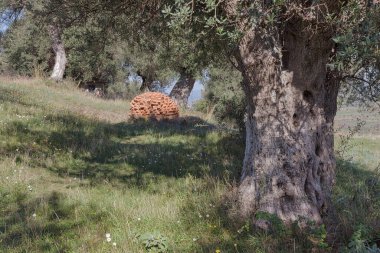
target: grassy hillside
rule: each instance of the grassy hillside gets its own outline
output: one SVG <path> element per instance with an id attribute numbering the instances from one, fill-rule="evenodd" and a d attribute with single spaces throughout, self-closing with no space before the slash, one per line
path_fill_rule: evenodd
<path id="1" fill-rule="evenodd" d="M 380 237 L 380 173 L 378 165 L 380 154 L 380 134 L 375 132 L 345 141 L 348 131 L 338 132 L 343 136 L 336 146 L 342 156 L 338 162 L 337 183 L 334 193 L 335 214 L 333 224 L 327 233 L 322 226 L 303 234 L 296 229 L 286 229 L 279 222 L 276 230 L 269 233 L 253 231 L 248 223 L 233 223 L 227 218 L 225 193 L 233 188 L 238 177 L 242 162 L 244 142 L 236 133 L 221 129 L 204 120 L 185 113 L 186 119 L 175 122 L 128 122 L 128 103 L 123 101 L 105 101 L 75 89 L 69 85 L 59 85 L 40 80 L 13 80 L 2 78 L 0 82 L 0 252 L 147 252 L 148 248 L 163 252 L 190 252 L 303 252 L 313 250 L 317 252 L 343 250 L 348 245 L 362 247 Z"/>

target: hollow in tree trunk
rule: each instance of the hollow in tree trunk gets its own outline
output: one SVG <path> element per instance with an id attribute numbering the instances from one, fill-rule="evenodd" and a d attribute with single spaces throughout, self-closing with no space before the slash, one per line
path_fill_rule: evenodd
<path id="1" fill-rule="evenodd" d="M 239 46 L 238 56 L 243 76 L 243 86 L 247 99 L 246 142 L 245 156 L 238 196 L 243 217 L 250 217 L 259 211 L 275 214 L 287 224 L 302 218 L 320 223 L 329 206 L 331 191 L 335 176 L 333 121 L 336 111 L 338 83 L 334 77 L 327 72 L 326 65 L 333 45 L 329 36 L 322 33 L 304 34 L 302 28 L 289 22 L 281 39 L 277 33 L 271 36 L 264 32 L 252 31 L 245 34 Z"/>
<path id="2" fill-rule="evenodd" d="M 49 34 L 51 38 L 52 43 L 52 47 L 55 54 L 55 62 L 54 67 L 52 73 L 50 77 L 55 80 L 60 82 L 63 78 L 66 66 L 67 60 L 63 41 L 61 37 L 61 31 L 59 27 L 55 25 L 50 25 L 48 28 Z"/>
<path id="3" fill-rule="evenodd" d="M 193 88 L 195 83 L 195 80 L 191 74 L 189 74 L 184 70 L 185 71 L 181 71 L 179 80 L 177 81 L 172 90 L 170 94 L 170 97 L 174 99 L 180 106 L 186 107 L 188 102 L 188 99 Z"/>

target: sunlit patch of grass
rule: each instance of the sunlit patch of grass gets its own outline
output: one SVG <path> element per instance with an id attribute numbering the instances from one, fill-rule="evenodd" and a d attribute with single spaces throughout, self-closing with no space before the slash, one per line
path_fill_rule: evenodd
<path id="1" fill-rule="evenodd" d="M 338 133 L 348 133 L 350 128 L 354 128 L 360 121 L 364 125 L 359 129 L 358 135 L 362 136 L 366 136 L 368 138 L 374 138 L 372 137 L 379 138 L 380 136 L 380 113 L 377 107 L 373 108 L 362 108 L 356 107 L 350 106 L 352 107 L 344 107 L 339 110 L 335 119 L 335 128 Z"/>
<path id="2" fill-rule="evenodd" d="M 360 164 L 362 168 L 367 169 L 372 171 L 376 169 L 380 164 L 380 137 L 374 136 L 355 136 L 349 140 L 349 148 L 344 154 L 344 159 L 346 160 L 355 162 Z M 339 149 L 340 142 L 338 137 L 337 146 Z"/>
<path id="3" fill-rule="evenodd" d="M 15 103 L 22 107 L 45 108 L 43 109 L 65 112 L 69 111 L 87 117 L 91 117 L 100 120 L 112 122 L 121 122 L 128 119 L 129 102 L 118 100 L 110 100 L 106 101 L 84 92 L 78 89 L 71 83 L 56 83 L 51 80 L 37 79 L 13 79 L 0 77 L 0 87 L 3 88 L 0 97 L 6 103 L 11 104 Z"/>

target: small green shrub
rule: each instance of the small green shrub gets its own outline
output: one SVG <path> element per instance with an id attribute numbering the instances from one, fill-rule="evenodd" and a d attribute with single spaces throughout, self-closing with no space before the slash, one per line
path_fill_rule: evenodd
<path id="1" fill-rule="evenodd" d="M 193 109 L 196 111 L 204 113 L 209 113 L 211 110 L 212 105 L 211 102 L 205 99 L 201 99 L 197 101 L 193 104 Z"/>
<path id="2" fill-rule="evenodd" d="M 208 70 L 208 78 L 204 80 L 205 86 L 205 90 L 204 99 L 203 99 L 195 105 L 195 109 L 204 113 L 212 113 L 218 122 L 229 127 L 237 128 L 242 131 L 245 129 L 244 118 L 246 107 L 245 97 L 241 85 L 242 77 L 240 72 L 228 65 L 220 66 L 211 66 Z"/>
<path id="3" fill-rule="evenodd" d="M 327 232 L 326 228 L 324 224 L 317 226 L 313 225 L 309 227 L 309 231 L 308 232 L 309 236 L 309 240 L 312 239 L 312 240 L 317 247 L 323 249 L 328 249 L 329 247 L 328 243 L 326 242 L 327 236 Z"/>
<path id="4" fill-rule="evenodd" d="M 348 245 L 348 248 L 346 248 L 345 252 L 350 253 L 380 253 L 380 250 L 375 243 L 371 244 L 371 240 L 368 239 L 369 233 L 368 229 L 364 226 L 359 226 L 359 228 L 354 232 Z"/>
<path id="5" fill-rule="evenodd" d="M 263 220 L 269 222 L 270 226 L 269 226 L 272 233 L 278 236 L 285 236 L 287 233 L 288 232 L 286 228 L 284 223 L 282 221 L 277 215 L 266 212 L 261 212 L 261 211 L 256 213 L 256 219 L 259 220 Z"/>
<path id="6" fill-rule="evenodd" d="M 158 232 L 154 232 L 152 233 L 147 233 L 140 235 L 136 236 L 143 245 L 148 252 L 154 252 L 161 253 L 168 252 L 168 243 L 167 238 L 163 236 Z"/>

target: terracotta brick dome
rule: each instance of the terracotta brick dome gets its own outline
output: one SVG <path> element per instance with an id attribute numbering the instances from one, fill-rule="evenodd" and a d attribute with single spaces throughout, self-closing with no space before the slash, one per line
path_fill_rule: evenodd
<path id="1" fill-rule="evenodd" d="M 162 93 L 156 92 L 146 92 L 135 97 L 131 102 L 130 114 L 131 118 L 154 118 L 158 120 L 163 119 L 171 119 L 179 117 L 179 110 L 176 102 L 166 95 Z"/>

